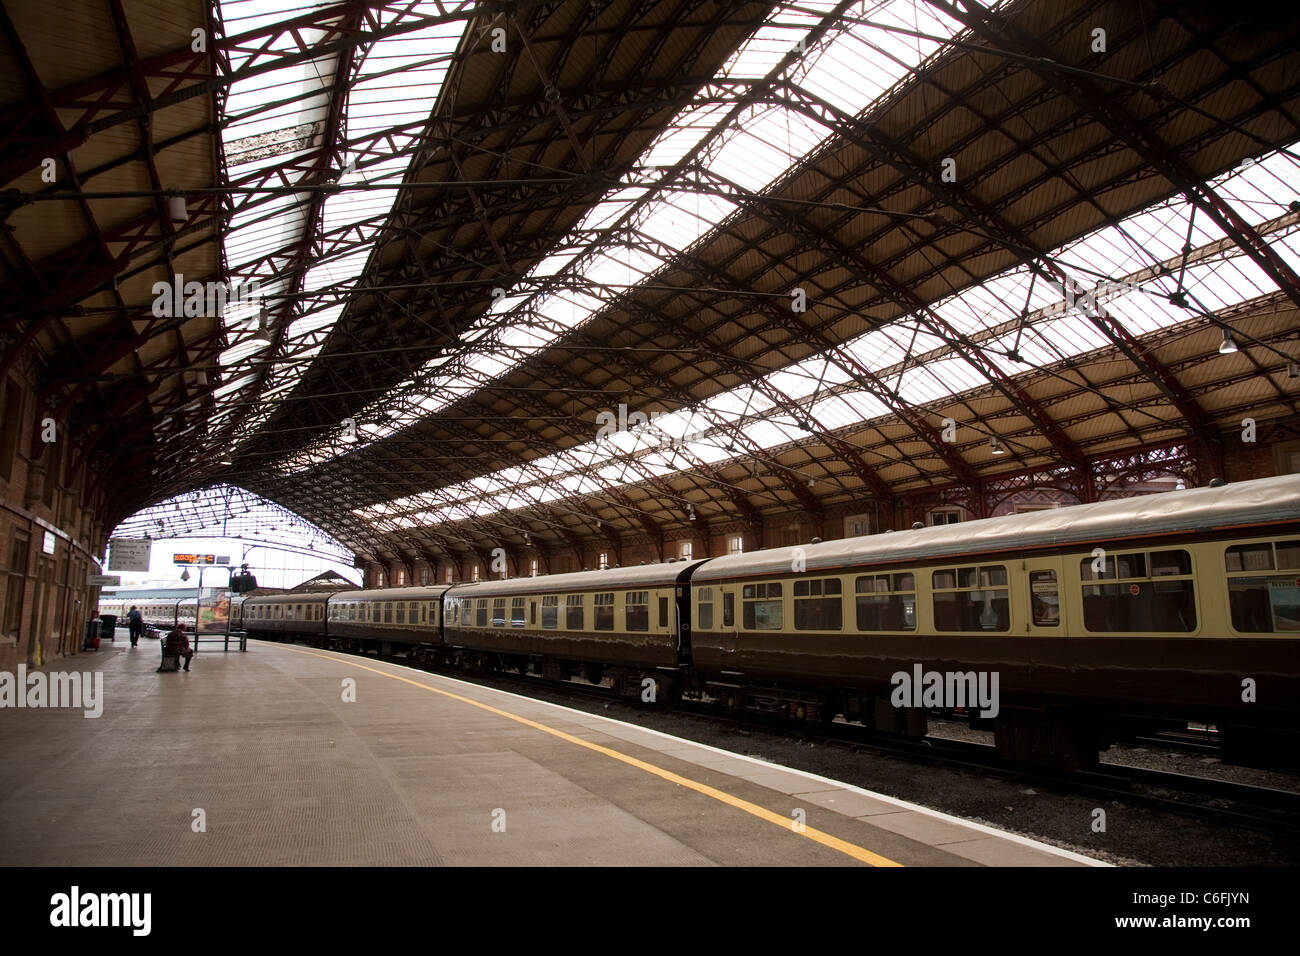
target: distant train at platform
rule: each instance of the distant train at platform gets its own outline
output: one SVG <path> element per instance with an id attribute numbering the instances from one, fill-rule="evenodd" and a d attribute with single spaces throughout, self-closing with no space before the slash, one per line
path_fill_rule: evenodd
<path id="1" fill-rule="evenodd" d="M 105 615 L 111 614 L 116 617 L 118 626 L 126 626 L 127 615 L 133 606 L 139 609 L 147 626 L 168 630 L 177 627 L 192 633 L 195 627 L 196 600 L 193 596 L 179 599 L 171 598 L 122 599 L 110 596 L 99 599 L 97 613 Z M 227 627 L 225 615 L 225 598 L 220 598 L 220 608 L 213 614 L 214 599 L 208 598 L 203 601 L 204 618 L 203 631 L 225 631 Z M 242 606 L 244 598 L 235 595 L 230 601 L 230 630 L 242 630 Z"/>
<path id="2" fill-rule="evenodd" d="M 1300 476 L 1281 477 L 699 560 L 452 585 L 247 598 L 242 615 L 248 635 L 386 655 L 401 652 L 414 661 L 605 682 L 623 694 L 665 705 L 691 694 L 737 711 L 759 711 L 812 722 L 844 718 L 894 732 L 923 735 L 932 706 L 898 702 L 899 674 L 997 675 L 997 708 L 938 707 L 994 733 L 999 751 L 1017 761 L 1075 767 L 1089 765 L 1111 741 L 1196 720 L 1217 725 L 1226 757 L 1254 761 L 1300 741 Z"/>

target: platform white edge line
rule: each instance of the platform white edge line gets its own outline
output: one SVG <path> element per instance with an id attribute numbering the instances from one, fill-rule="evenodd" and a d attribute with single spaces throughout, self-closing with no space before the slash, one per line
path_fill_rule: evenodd
<path id="1" fill-rule="evenodd" d="M 967 820 L 950 814 L 806 771 L 739 754 L 716 747 L 612 718 L 490 687 L 409 666 L 386 661 L 367 659 L 366 664 L 382 664 L 449 681 L 463 686 L 500 694 L 523 701 L 624 726 L 670 741 L 674 741 L 721 755 L 797 776 L 884 802 L 940 820 L 959 825 L 979 833 L 999 838 L 1094 867 L 1111 868 L 1113 864 L 990 826 Z M 328 651 L 347 661 L 348 656 L 335 651 Z"/>

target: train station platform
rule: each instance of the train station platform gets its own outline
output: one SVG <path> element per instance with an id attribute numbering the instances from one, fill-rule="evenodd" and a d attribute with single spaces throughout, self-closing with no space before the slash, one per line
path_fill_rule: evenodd
<path id="1" fill-rule="evenodd" d="M 0 865 L 736 865 L 1073 866 L 1098 864 L 1081 856 L 826 779 L 579 711 L 387 663 L 296 646 L 249 642 L 249 653 L 200 652 L 190 673 L 156 673 L 160 652 L 152 641 L 133 650 L 121 640 L 44 669 L 103 674 L 102 714 L 88 720 L 84 708 L 5 708 L 0 717 Z"/>

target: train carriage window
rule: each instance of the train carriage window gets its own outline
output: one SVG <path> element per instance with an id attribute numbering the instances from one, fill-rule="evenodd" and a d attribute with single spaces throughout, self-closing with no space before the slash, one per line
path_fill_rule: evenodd
<path id="1" fill-rule="evenodd" d="M 938 570 L 932 573 L 935 630 L 942 632 L 963 632 L 1006 631 L 1010 630 L 1009 592 L 1007 588 L 1007 572 L 1004 566 L 997 565 Z"/>
<path id="2" fill-rule="evenodd" d="M 388 624 L 393 623 L 393 602 L 383 602 L 383 623 Z"/>
<path id="3" fill-rule="evenodd" d="M 1191 564 L 1189 552 L 1181 550 L 1169 550 L 1171 551 L 1151 552 L 1150 559 L 1151 577 L 1159 577 L 1186 575 L 1191 575 Z"/>
<path id="4" fill-rule="evenodd" d="M 401 624 L 406 624 L 406 602 L 395 602 L 395 608 L 394 623 Z"/>
<path id="5" fill-rule="evenodd" d="M 594 595 L 594 617 L 593 626 L 596 631 L 614 631 L 614 592 L 607 592 Z"/>
<path id="6" fill-rule="evenodd" d="M 348 606 L 348 621 L 355 621 L 357 617 L 357 604 L 354 602 L 350 602 Z"/>
<path id="7" fill-rule="evenodd" d="M 733 592 L 722 592 L 722 606 L 723 628 L 731 628 L 735 626 L 735 621 L 734 600 L 735 596 Z"/>
<path id="8" fill-rule="evenodd" d="M 1289 570 L 1300 570 L 1300 540 L 1276 542 L 1276 561 L 1278 569 Z"/>
<path id="9" fill-rule="evenodd" d="M 1197 622 L 1190 554 L 1182 549 L 1149 553 L 1129 553 L 1082 558 L 1080 564 L 1080 575 L 1083 582 L 1104 581 L 1113 583 L 1084 583 L 1082 589 L 1085 630 L 1096 632 L 1169 632 L 1186 633 L 1196 630 Z M 1099 573 L 1093 566 L 1099 562 L 1101 569 Z"/>
<path id="10" fill-rule="evenodd" d="M 1271 543 L 1263 542 L 1229 547 L 1225 553 L 1225 563 L 1228 574 L 1230 612 L 1233 629 L 1243 633 L 1300 633 L 1300 577 L 1290 570 L 1300 565 L 1300 541 Z"/>
<path id="11" fill-rule="evenodd" d="M 428 602 L 419 602 L 419 623 L 422 625 L 427 625 L 429 617 L 429 607 Z"/>
<path id="12" fill-rule="evenodd" d="M 669 599 L 665 595 L 658 597 L 658 627 L 662 629 L 669 627 L 668 617 Z"/>
<path id="13" fill-rule="evenodd" d="M 498 597 L 493 599 L 492 612 L 492 618 L 491 622 L 493 627 L 504 627 L 506 622 L 505 619 L 505 597 Z"/>
<path id="14" fill-rule="evenodd" d="M 486 598 L 479 598 L 476 603 L 475 612 L 475 626 L 480 627 L 486 627 L 488 624 L 488 603 Z"/>
<path id="15" fill-rule="evenodd" d="M 915 577 L 913 573 L 898 573 L 862 576 L 855 579 L 856 611 L 856 625 L 858 631 L 911 631 L 916 629 L 916 610 Z M 952 572 L 935 572 L 945 574 Z"/>
<path id="16" fill-rule="evenodd" d="M 649 628 L 649 591 L 634 591 L 625 593 L 625 622 L 627 631 L 648 632 Z"/>
<path id="17" fill-rule="evenodd" d="M 531 626 L 535 626 L 537 622 L 537 603 L 535 599 L 529 601 L 529 623 Z"/>
<path id="18" fill-rule="evenodd" d="M 300 604 L 295 605 L 294 620 L 304 620 L 304 605 Z"/>
<path id="19" fill-rule="evenodd" d="M 796 630 L 841 630 L 843 625 L 842 582 L 837 578 L 801 579 L 794 582 L 794 625 Z"/>
<path id="20" fill-rule="evenodd" d="M 546 629 L 554 629 L 558 627 L 558 607 L 559 599 L 558 595 L 545 595 L 542 599 L 542 605 L 541 626 Z"/>
<path id="21" fill-rule="evenodd" d="M 697 629 L 710 631 L 713 627 L 714 603 L 714 588 L 697 588 L 697 602 L 698 606 L 697 617 Z"/>
<path id="22" fill-rule="evenodd" d="M 579 594 L 571 594 L 566 596 L 566 630 L 583 630 L 585 626 L 584 621 L 583 595 Z"/>
<path id="23" fill-rule="evenodd" d="M 1265 542 L 1234 546 L 1228 548 L 1225 555 L 1226 571 L 1231 572 L 1254 571 L 1270 571 L 1275 569 L 1273 549 L 1272 544 Z"/>
<path id="24" fill-rule="evenodd" d="M 1029 573 L 1032 621 L 1035 626 L 1057 626 L 1061 623 L 1060 614 L 1059 592 L 1056 572 L 1052 570 L 1040 570 Z"/>
<path id="25" fill-rule="evenodd" d="M 744 585 L 742 595 L 743 627 L 750 630 L 780 630 L 783 626 L 782 584 L 778 582 Z"/>
<path id="26" fill-rule="evenodd" d="M 511 598 L 511 608 L 510 623 L 512 627 L 523 627 L 525 623 L 525 598 L 521 596 Z"/>

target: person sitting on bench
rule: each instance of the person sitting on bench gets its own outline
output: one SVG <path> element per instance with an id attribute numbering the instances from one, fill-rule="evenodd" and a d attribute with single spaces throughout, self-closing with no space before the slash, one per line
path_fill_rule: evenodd
<path id="1" fill-rule="evenodd" d="M 175 627 L 166 637 L 164 643 L 164 654 L 177 656 L 184 659 L 184 670 L 188 672 L 194 651 L 190 646 L 187 635 L 180 627 Z"/>

